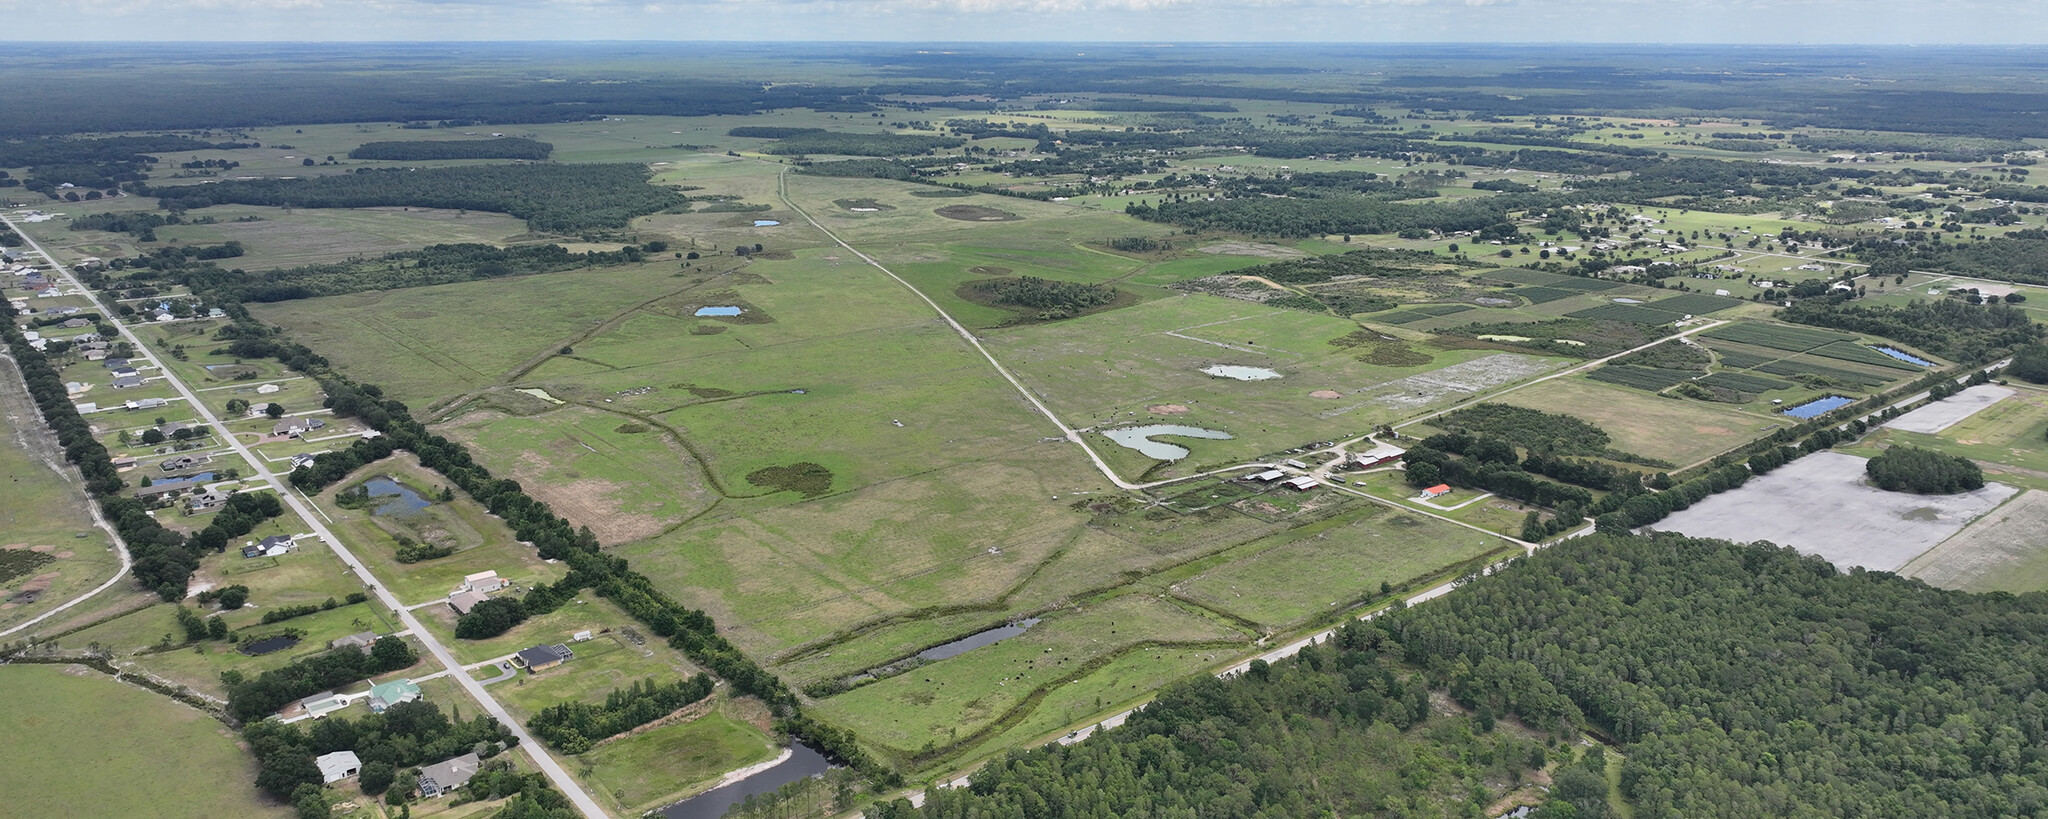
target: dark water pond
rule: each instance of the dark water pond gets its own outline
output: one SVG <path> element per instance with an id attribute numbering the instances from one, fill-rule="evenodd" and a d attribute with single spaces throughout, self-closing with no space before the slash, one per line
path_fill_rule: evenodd
<path id="1" fill-rule="evenodd" d="M 931 661 L 941 660 L 956 656 L 967 651 L 989 645 L 1005 639 L 1023 634 L 1026 630 L 1040 622 L 1038 618 L 1030 618 L 1015 623 L 980 632 L 961 639 L 925 650 L 917 655 L 919 659 Z"/>
<path id="2" fill-rule="evenodd" d="M 300 642 L 300 637 L 288 635 L 279 635 L 248 643 L 237 649 L 242 653 L 251 656 L 261 656 L 290 648 Z"/>
<path id="3" fill-rule="evenodd" d="M 822 773 L 831 767 L 825 756 L 803 743 L 791 745 L 792 755 L 779 764 L 734 783 L 719 787 L 661 809 L 660 814 L 667 819 L 719 819 L 733 806 L 750 796 L 768 792 L 795 781 Z"/>
<path id="4" fill-rule="evenodd" d="M 364 485 L 370 498 L 391 498 L 376 506 L 372 511 L 372 515 L 401 515 L 410 513 L 426 507 L 430 502 L 408 487 L 385 476 L 369 479 Z"/>

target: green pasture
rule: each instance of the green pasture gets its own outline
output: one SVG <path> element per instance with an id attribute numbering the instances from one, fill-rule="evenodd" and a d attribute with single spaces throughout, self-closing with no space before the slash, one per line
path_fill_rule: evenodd
<path id="1" fill-rule="evenodd" d="M 576 758 L 586 769 L 579 776 L 609 808 L 621 815 L 636 815 L 668 805 L 718 780 L 725 772 L 773 759 L 779 751 L 768 735 L 746 721 L 730 701 L 722 699 L 717 707 L 700 717 L 611 740 Z"/>
<path id="2" fill-rule="evenodd" d="M 1034 691 L 1063 685 L 1117 654 L 1142 648 L 1141 644 L 1191 644 L 1223 646 L 1250 641 L 1247 634 L 1146 595 L 1124 595 L 1050 614 L 1024 634 L 857 688 L 820 702 L 816 707 L 826 718 L 863 726 L 863 740 L 898 754 L 913 755 L 968 740 L 978 731 L 1013 717 L 1018 706 L 1028 704 Z"/>
<path id="3" fill-rule="evenodd" d="M 1700 461 L 1789 425 L 1786 421 L 1699 401 L 1662 398 L 1640 390 L 1598 383 L 1579 377 L 1554 379 L 1506 394 L 1499 400 L 1503 403 L 1572 415 L 1604 428 L 1613 439 L 1613 448 L 1684 466 Z"/>
<path id="4" fill-rule="evenodd" d="M 568 643 L 576 657 L 562 665 L 537 673 L 520 669 L 516 678 L 491 685 L 488 691 L 521 719 L 528 719 L 548 706 L 571 701 L 602 706 L 607 694 L 645 678 L 664 683 L 694 675 L 699 670 L 657 636 L 643 635 L 645 646 L 635 645 L 617 633 L 600 635 L 589 641 Z"/>
<path id="5" fill-rule="evenodd" d="M 7 501 L 0 505 L 0 548 L 29 550 L 33 548 L 54 558 L 22 575 L 0 579 L 0 627 L 7 627 L 42 614 L 105 581 L 119 565 L 110 536 L 94 525 L 87 508 L 88 498 L 68 465 L 62 474 L 50 463 L 63 464 L 62 455 L 19 390 L 0 396 L 0 469 L 6 480 Z M 18 378 L 11 363 L 0 365 L 0 378 Z M 36 587 L 40 589 L 34 603 L 17 596 Z M 40 452 L 24 448 L 25 442 L 33 442 Z M 16 423 L 38 425 L 34 428 L 18 429 Z"/>
<path id="6" fill-rule="evenodd" d="M 328 521 L 368 569 L 407 606 L 443 598 L 471 574 L 490 570 L 518 585 L 550 584 L 567 572 L 563 566 L 543 562 L 529 546 L 522 545 L 508 526 L 458 489 L 454 501 L 437 501 L 436 492 L 447 485 L 446 479 L 419 466 L 414 457 L 407 455 L 367 465 L 313 498 Z M 373 506 L 347 510 L 334 503 L 335 494 L 382 475 L 392 477 L 434 503 L 406 515 L 377 516 Z M 457 549 L 454 555 L 411 564 L 396 561 L 398 537 Z"/>
<path id="7" fill-rule="evenodd" d="M 0 669 L 0 699 L 10 704 L 0 711 L 0 733 L 9 739 L 0 745 L 0 789 L 8 793 L 9 813 L 22 816 L 49 816 L 270 817 L 290 816 L 288 807 L 268 801 L 247 783 L 255 777 L 255 762 L 239 748 L 234 732 L 196 709 L 76 666 L 13 665 Z"/>

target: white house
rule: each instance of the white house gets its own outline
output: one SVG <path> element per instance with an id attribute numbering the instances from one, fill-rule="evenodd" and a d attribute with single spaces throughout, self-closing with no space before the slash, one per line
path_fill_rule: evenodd
<path id="1" fill-rule="evenodd" d="M 465 576 L 462 587 L 457 591 L 471 591 L 479 593 L 487 593 L 499 590 L 506 585 L 505 581 L 497 575 L 493 569 Z"/>

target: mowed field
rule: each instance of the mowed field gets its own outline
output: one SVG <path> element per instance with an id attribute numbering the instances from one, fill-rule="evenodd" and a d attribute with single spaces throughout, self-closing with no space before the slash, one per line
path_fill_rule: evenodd
<path id="1" fill-rule="evenodd" d="M 235 733 L 201 712 L 151 692 L 119 683 L 96 672 L 76 667 L 19 664 L 0 668 L 0 737 L 0 793 L 6 793 L 6 814 L 24 817 L 90 816 L 211 817 L 282 817 L 292 815 L 287 807 L 270 803 L 246 784 L 255 777 L 255 761 L 238 748 Z"/>
<path id="2" fill-rule="evenodd" d="M 61 474 L 49 464 L 62 462 L 62 454 L 21 387 L 20 377 L 11 361 L 0 359 L 0 487 L 4 487 L 5 501 L 0 503 L 0 628 L 6 628 L 46 613 L 110 578 L 120 565 L 110 537 L 93 523 L 86 506 L 89 501 L 75 474 Z"/>
<path id="3" fill-rule="evenodd" d="M 1613 448 L 1684 466 L 1698 462 L 1755 439 L 1787 424 L 1781 420 L 1705 402 L 1662 398 L 1644 391 L 1590 381 L 1578 375 L 1548 381 L 1502 396 L 1502 403 L 1577 416 L 1603 428 L 1613 437 Z"/>

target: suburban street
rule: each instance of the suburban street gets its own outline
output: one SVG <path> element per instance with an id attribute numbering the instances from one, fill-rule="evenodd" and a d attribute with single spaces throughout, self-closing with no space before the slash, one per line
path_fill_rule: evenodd
<path id="1" fill-rule="evenodd" d="M 461 671 L 463 665 L 346 547 L 310 508 L 267 464 L 238 439 L 174 372 L 163 366 L 161 361 L 126 324 L 117 323 L 121 335 L 133 346 L 137 354 L 159 370 L 205 424 L 221 431 L 221 438 L 252 467 L 256 478 L 270 485 L 309 529 L 322 539 L 435 659 L 484 709 L 517 737 L 521 748 L 557 789 L 563 792 L 588 819 L 606 819 L 608 814 L 526 729 L 471 676 Z M 46 259 L 57 275 L 79 289 L 92 306 L 113 322 L 114 313 L 90 290 L 28 234 L 17 230 L 35 253 Z M 14 223 L 1 213 L 0 220 L 13 229 Z"/>

